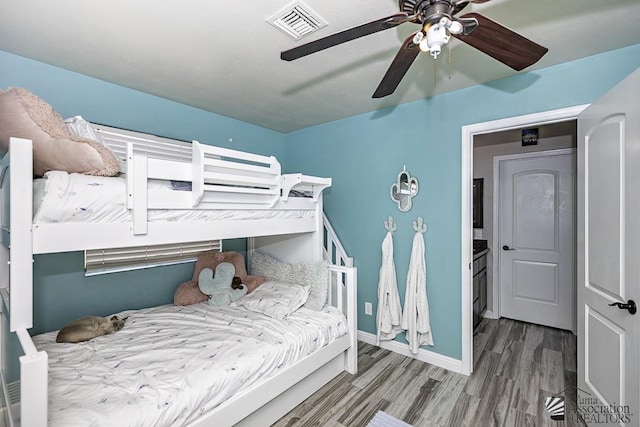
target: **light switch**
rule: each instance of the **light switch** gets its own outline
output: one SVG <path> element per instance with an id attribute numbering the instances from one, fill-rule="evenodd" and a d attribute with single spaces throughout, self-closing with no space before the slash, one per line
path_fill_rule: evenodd
<path id="1" fill-rule="evenodd" d="M 368 315 L 372 315 L 372 303 L 370 302 L 365 302 L 365 314 Z"/>

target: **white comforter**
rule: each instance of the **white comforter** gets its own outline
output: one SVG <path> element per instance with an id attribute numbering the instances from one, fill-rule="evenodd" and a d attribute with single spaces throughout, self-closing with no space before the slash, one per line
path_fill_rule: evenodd
<path id="1" fill-rule="evenodd" d="M 181 307 L 169 305 L 122 313 L 129 316 L 123 330 L 79 344 L 59 344 L 55 343 L 56 331 L 33 337 L 38 349 L 47 351 L 49 358 L 49 426 L 179 426 L 195 420 L 205 412 L 215 407 L 241 389 L 268 377 L 347 332 L 346 320 L 336 309 L 329 307 L 320 312 L 303 308 L 281 321 L 238 307 L 211 307 L 205 303 Z"/>
<path id="2" fill-rule="evenodd" d="M 131 221 L 131 213 L 126 207 L 126 180 L 124 176 L 116 177 L 93 176 L 61 171 L 51 171 L 46 173 L 44 178 L 34 180 L 33 197 L 34 223 L 91 222 L 114 223 Z M 148 221 L 212 221 L 228 219 L 236 220 L 282 218 L 309 218 L 314 216 L 314 210 L 284 210 L 272 209 L 258 210 L 162 209 L 153 209 L 148 212 Z M 173 189 L 171 182 L 160 180 L 148 180 L 148 189 L 164 193 L 165 199 L 171 199 L 177 190 Z"/>

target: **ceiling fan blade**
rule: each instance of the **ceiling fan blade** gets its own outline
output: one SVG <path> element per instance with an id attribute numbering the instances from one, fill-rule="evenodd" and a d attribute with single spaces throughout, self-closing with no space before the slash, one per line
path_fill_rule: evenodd
<path id="1" fill-rule="evenodd" d="M 462 9 L 468 5 L 466 4 L 473 3 L 479 4 L 481 3 L 485 3 L 491 0 L 453 0 L 452 4 L 456 7 L 455 8 L 456 12 L 454 12 L 454 14 L 460 11 Z"/>
<path id="2" fill-rule="evenodd" d="M 519 71 L 532 65 L 542 58 L 548 49 L 518 34 L 496 22 L 477 13 L 468 13 L 461 17 L 463 19 L 470 18 L 474 18 L 478 21 L 478 25 L 472 32 L 467 35 L 455 35 L 455 37 L 510 67 Z"/>
<path id="3" fill-rule="evenodd" d="M 281 52 L 281 60 L 291 61 L 346 42 L 352 40 L 394 27 L 403 23 L 408 22 L 415 21 L 418 17 L 409 15 L 406 13 L 399 13 L 393 15 L 336 33 L 286 51 Z"/>
<path id="4" fill-rule="evenodd" d="M 419 46 L 413 43 L 413 38 L 416 33 L 413 33 L 405 40 L 375 92 L 372 96 L 372 98 L 381 98 L 389 95 L 393 93 L 412 64 L 420 52 Z"/>

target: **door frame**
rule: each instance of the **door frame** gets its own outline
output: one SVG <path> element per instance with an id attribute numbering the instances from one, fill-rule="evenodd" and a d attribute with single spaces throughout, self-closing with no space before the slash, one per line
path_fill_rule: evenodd
<path id="1" fill-rule="evenodd" d="M 478 123 L 461 126 L 461 267 L 461 327 L 462 348 L 461 373 L 469 375 L 473 372 L 473 332 L 472 305 L 473 301 L 472 288 L 472 267 L 473 251 L 472 246 L 473 238 L 472 215 L 473 146 L 473 136 L 483 134 L 531 126 L 543 125 L 572 120 L 576 120 L 578 116 L 590 104 L 585 104 L 576 106 Z"/>
<path id="2" fill-rule="evenodd" d="M 500 194 L 500 170 L 501 162 L 513 160 L 560 156 L 561 155 L 574 155 L 574 161 L 577 154 L 577 150 L 573 148 L 562 148 L 542 151 L 495 156 L 493 160 L 493 240 L 493 265 L 492 272 L 493 276 L 492 291 L 492 308 L 494 308 L 491 318 L 501 318 L 501 294 L 502 290 L 500 284 L 500 255 L 501 257 L 500 244 L 501 219 L 500 212 L 501 205 Z M 576 288 L 575 285 L 577 271 L 574 271 L 574 285 L 573 293 L 574 305 L 572 308 L 572 331 L 575 335 L 577 326 L 575 317 L 577 302 Z M 577 196 L 577 169 L 573 176 L 574 196 Z M 577 224 L 577 214 L 576 203 L 574 203 L 573 222 L 574 230 Z M 577 254 L 574 253 L 574 270 L 575 268 Z"/>

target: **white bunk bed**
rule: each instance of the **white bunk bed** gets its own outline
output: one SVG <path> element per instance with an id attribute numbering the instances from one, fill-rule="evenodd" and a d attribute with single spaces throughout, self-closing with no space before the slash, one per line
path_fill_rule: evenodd
<path id="1" fill-rule="evenodd" d="M 218 239 L 248 238 L 250 263 L 252 250 L 259 250 L 290 263 L 325 259 L 329 261 L 330 285 L 328 304 L 339 309 L 347 319 L 348 333 L 282 370 L 276 375 L 258 382 L 212 409 L 188 425 L 250 425 L 263 426 L 275 421 L 342 371 L 355 373 L 357 368 L 356 271 L 350 259 L 340 253 L 341 247 L 322 212 L 322 191 L 331 185 L 330 179 L 294 174 L 282 175 L 277 159 L 196 143 L 187 143 L 99 126 L 92 125 L 107 145 L 117 154 L 121 154 L 126 173 L 126 178 L 128 220 L 113 223 L 95 222 L 62 222 L 34 223 L 31 216 L 34 192 L 32 144 L 29 140 L 11 138 L 9 152 L 2 161 L 0 180 L 2 188 L 2 231 L 0 292 L 2 296 L 2 384 L 8 425 L 47 426 L 48 390 L 48 354 L 37 349 L 28 331 L 33 325 L 33 255 L 40 254 L 105 248 L 149 245 Z M 150 220 L 152 212 L 159 210 L 222 210 L 230 215 L 215 221 Z M 19 396 L 17 403 L 11 396 L 12 385 L 5 382 L 11 361 L 6 351 L 14 331 L 24 354 L 19 359 Z M 157 190 L 149 183 L 153 180 L 189 181 L 190 191 Z M 234 219 L 233 212 L 269 212 L 275 215 L 259 215 L 254 219 Z M 308 197 L 288 197 L 291 189 L 303 193 Z"/>

